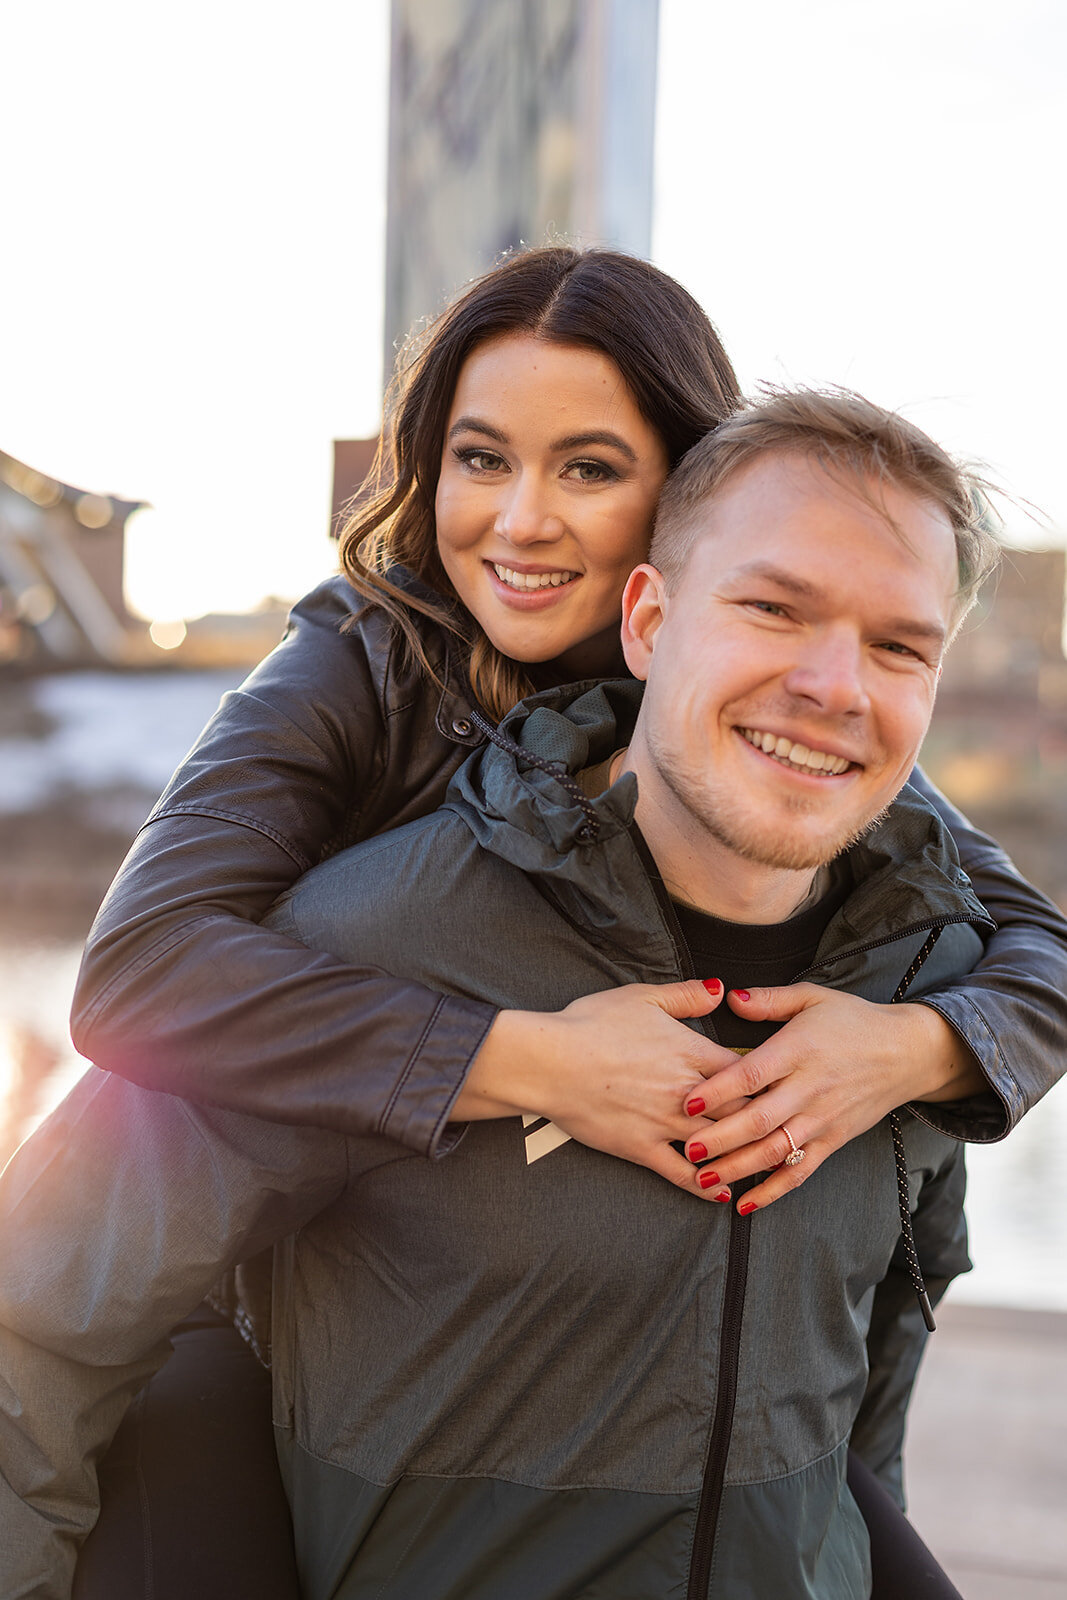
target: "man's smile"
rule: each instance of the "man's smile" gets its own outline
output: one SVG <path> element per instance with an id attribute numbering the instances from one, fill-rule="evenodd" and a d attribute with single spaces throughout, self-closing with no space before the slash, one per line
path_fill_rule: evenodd
<path id="1" fill-rule="evenodd" d="M 845 772 L 855 764 L 844 757 L 810 747 L 802 742 L 795 742 L 785 736 L 747 727 L 739 727 L 739 731 L 744 739 L 755 748 L 784 765 L 807 775 L 836 776 Z"/>

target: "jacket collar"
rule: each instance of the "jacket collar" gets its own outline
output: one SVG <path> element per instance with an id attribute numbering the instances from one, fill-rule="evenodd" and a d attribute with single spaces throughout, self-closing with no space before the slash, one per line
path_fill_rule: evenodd
<path id="1" fill-rule="evenodd" d="M 512 748 L 487 745 L 460 770 L 451 784 L 446 803 L 463 817 L 481 845 L 537 880 L 569 916 L 650 958 L 649 918 L 664 929 L 663 965 L 672 965 L 668 947 L 672 944 L 635 840 L 636 779 L 628 773 L 591 803 L 599 825 L 590 838 L 588 811 L 541 762 L 559 762 L 569 775 L 602 761 L 630 739 L 640 702 L 641 685 L 631 679 L 549 689 L 526 700 L 505 717 L 499 731 Z M 906 785 L 883 819 L 845 858 L 855 888 L 828 931 L 836 948 L 897 937 L 930 920 L 990 922 L 959 863 L 951 836 L 924 798 Z"/>

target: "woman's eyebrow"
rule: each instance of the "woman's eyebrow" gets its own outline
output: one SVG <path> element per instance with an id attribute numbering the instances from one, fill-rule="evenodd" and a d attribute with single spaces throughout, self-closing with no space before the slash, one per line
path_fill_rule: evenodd
<path id="1" fill-rule="evenodd" d="M 592 430 L 558 438 L 552 442 L 551 448 L 555 453 L 599 445 L 615 449 L 630 462 L 636 463 L 637 455 L 631 445 L 619 435 L 610 430 Z M 472 416 L 462 416 L 455 421 L 448 431 L 449 440 L 462 433 L 476 433 L 503 445 L 511 444 L 509 435 L 482 419 Z"/>
<path id="2" fill-rule="evenodd" d="M 619 435 L 609 430 L 594 430 L 560 438 L 554 442 L 553 448 L 559 451 L 563 451 L 597 445 L 614 448 L 631 462 L 636 462 L 637 456 L 633 448 Z"/>
<path id="3" fill-rule="evenodd" d="M 471 432 L 479 433 L 501 444 L 510 443 L 507 434 L 483 420 L 473 416 L 462 416 L 455 421 L 448 431 L 448 438 L 452 439 L 460 433 Z"/>

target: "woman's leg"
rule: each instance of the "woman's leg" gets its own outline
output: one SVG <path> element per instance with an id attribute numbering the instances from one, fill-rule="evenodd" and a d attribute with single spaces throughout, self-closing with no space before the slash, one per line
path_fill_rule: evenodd
<path id="1" fill-rule="evenodd" d="M 174 1330 L 174 1356 L 136 1399 L 100 1469 L 102 1516 L 79 1557 L 72 1600 L 232 1600 L 235 1595 L 255 1595 L 257 1600 L 300 1600 L 290 1517 L 277 1465 L 271 1422 L 270 1378 L 229 1323 L 205 1306 Z"/>
<path id="2" fill-rule="evenodd" d="M 856 1454 L 850 1451 L 848 1457 L 848 1485 L 867 1525 L 871 1546 L 872 1580 L 871 1600 L 963 1600 L 957 1590 L 892 1497 Z"/>

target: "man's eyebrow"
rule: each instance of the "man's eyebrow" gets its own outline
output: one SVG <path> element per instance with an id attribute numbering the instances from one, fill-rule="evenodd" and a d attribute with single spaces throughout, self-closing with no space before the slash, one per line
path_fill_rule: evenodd
<path id="1" fill-rule="evenodd" d="M 805 599 L 819 599 L 822 592 L 818 587 L 799 575 L 770 562 L 756 561 L 740 566 L 727 575 L 727 583 L 755 578 L 770 582 L 779 588 Z M 942 649 L 947 639 L 946 629 L 941 623 L 914 618 L 885 618 L 882 623 L 883 630 L 888 634 L 929 641 Z"/>
<path id="2" fill-rule="evenodd" d="M 626 440 L 611 430 L 592 430 L 560 437 L 552 442 L 551 448 L 555 453 L 599 445 L 615 449 L 629 461 L 636 463 L 637 457 L 635 450 Z M 477 433 L 505 446 L 511 442 L 508 435 L 484 420 L 473 416 L 462 416 L 449 428 L 448 435 L 449 440 L 462 433 Z"/>

